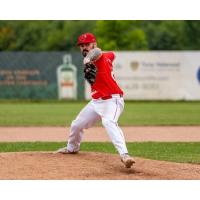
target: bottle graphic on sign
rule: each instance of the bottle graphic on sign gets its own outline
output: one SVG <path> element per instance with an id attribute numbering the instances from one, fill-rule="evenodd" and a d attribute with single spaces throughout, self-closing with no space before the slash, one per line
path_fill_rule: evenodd
<path id="1" fill-rule="evenodd" d="M 77 97 L 77 71 L 76 66 L 72 64 L 72 62 L 71 55 L 68 54 L 63 56 L 63 64 L 58 67 L 57 70 L 57 75 L 58 93 L 58 98 L 61 99 L 76 99 Z"/>

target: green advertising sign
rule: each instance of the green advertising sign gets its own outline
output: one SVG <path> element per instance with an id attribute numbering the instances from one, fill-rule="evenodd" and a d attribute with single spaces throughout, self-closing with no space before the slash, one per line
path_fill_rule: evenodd
<path id="1" fill-rule="evenodd" d="M 0 52 L 0 98 L 3 99 L 58 99 L 57 71 L 58 67 L 63 64 L 63 56 L 70 53 L 64 52 Z M 81 55 L 75 52 L 70 54 L 72 57 L 72 62 L 77 69 L 77 80 L 78 84 L 77 99 L 84 99 L 84 82 L 82 74 L 82 69 L 81 65 L 82 61 Z"/>

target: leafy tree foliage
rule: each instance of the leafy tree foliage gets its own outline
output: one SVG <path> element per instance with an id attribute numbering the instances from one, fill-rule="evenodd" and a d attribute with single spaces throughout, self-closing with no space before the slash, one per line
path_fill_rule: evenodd
<path id="1" fill-rule="evenodd" d="M 50 51 L 67 50 L 71 50 L 75 48 L 76 40 L 81 33 L 91 31 L 95 25 L 95 21 L 0 21 L 0 50 L 8 50 L 31 51 Z"/>
<path id="2" fill-rule="evenodd" d="M 137 21 L 126 21 L 114 20 L 112 21 L 98 21 L 96 22 L 96 26 L 94 31 L 98 39 L 100 46 L 104 48 L 103 49 L 107 50 L 111 49 L 116 50 L 136 50 L 134 49 L 140 50 L 144 50 L 148 48 L 148 46 L 145 33 L 144 32 L 139 26 L 139 22 Z"/>
<path id="3" fill-rule="evenodd" d="M 42 21 L 25 21 L 0 21 L 0 51 L 62 51 L 75 50 L 77 49 L 76 42 L 79 35 L 85 32 L 91 32 L 96 35 L 98 44 L 104 50 L 200 50 L 200 21 L 154 21 L 120 20 L 100 20 L 96 21 L 92 20 L 78 20 Z"/>
<path id="4" fill-rule="evenodd" d="M 184 24 L 185 41 L 185 47 L 186 45 L 185 49 L 194 50 L 199 50 L 200 48 L 200 21 L 186 21 Z"/>
<path id="5" fill-rule="evenodd" d="M 181 21 L 154 21 L 152 22 L 145 22 L 145 27 L 144 25 L 145 32 L 147 36 L 148 40 L 149 49 L 162 50 L 179 50 L 183 49 L 184 42 L 183 44 L 184 37 L 183 26 L 184 23 Z"/>

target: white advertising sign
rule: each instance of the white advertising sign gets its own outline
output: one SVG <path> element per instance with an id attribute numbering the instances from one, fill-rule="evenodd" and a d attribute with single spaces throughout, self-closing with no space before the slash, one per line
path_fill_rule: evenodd
<path id="1" fill-rule="evenodd" d="M 200 100 L 200 51 L 151 51 L 149 52 L 115 52 L 116 57 L 113 66 L 113 70 L 117 81 L 120 86 L 124 92 L 125 99 L 142 100 Z M 87 84 L 86 91 L 86 97 L 87 99 L 91 98 L 89 86 Z"/>

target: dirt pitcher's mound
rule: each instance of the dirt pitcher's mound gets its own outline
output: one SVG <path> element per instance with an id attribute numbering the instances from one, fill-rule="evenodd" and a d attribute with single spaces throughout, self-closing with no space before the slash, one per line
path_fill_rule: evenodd
<path id="1" fill-rule="evenodd" d="M 16 179 L 35 179 L 39 180 L 44 179 L 48 180 L 51 179 L 77 179 L 81 180 L 86 179 L 111 179 L 109 180 L 118 179 L 131 179 L 129 180 L 138 179 L 193 179 L 200 179 L 200 165 L 175 163 L 162 161 L 149 160 L 147 159 L 136 158 L 136 164 L 130 169 L 126 169 L 120 161 L 118 155 L 115 155 L 103 153 L 96 153 L 82 152 L 78 154 L 74 155 L 70 155 L 56 154 L 44 152 L 30 152 L 26 153 L 0 153 L 0 179 L 7 179 L 11 180 Z"/>

